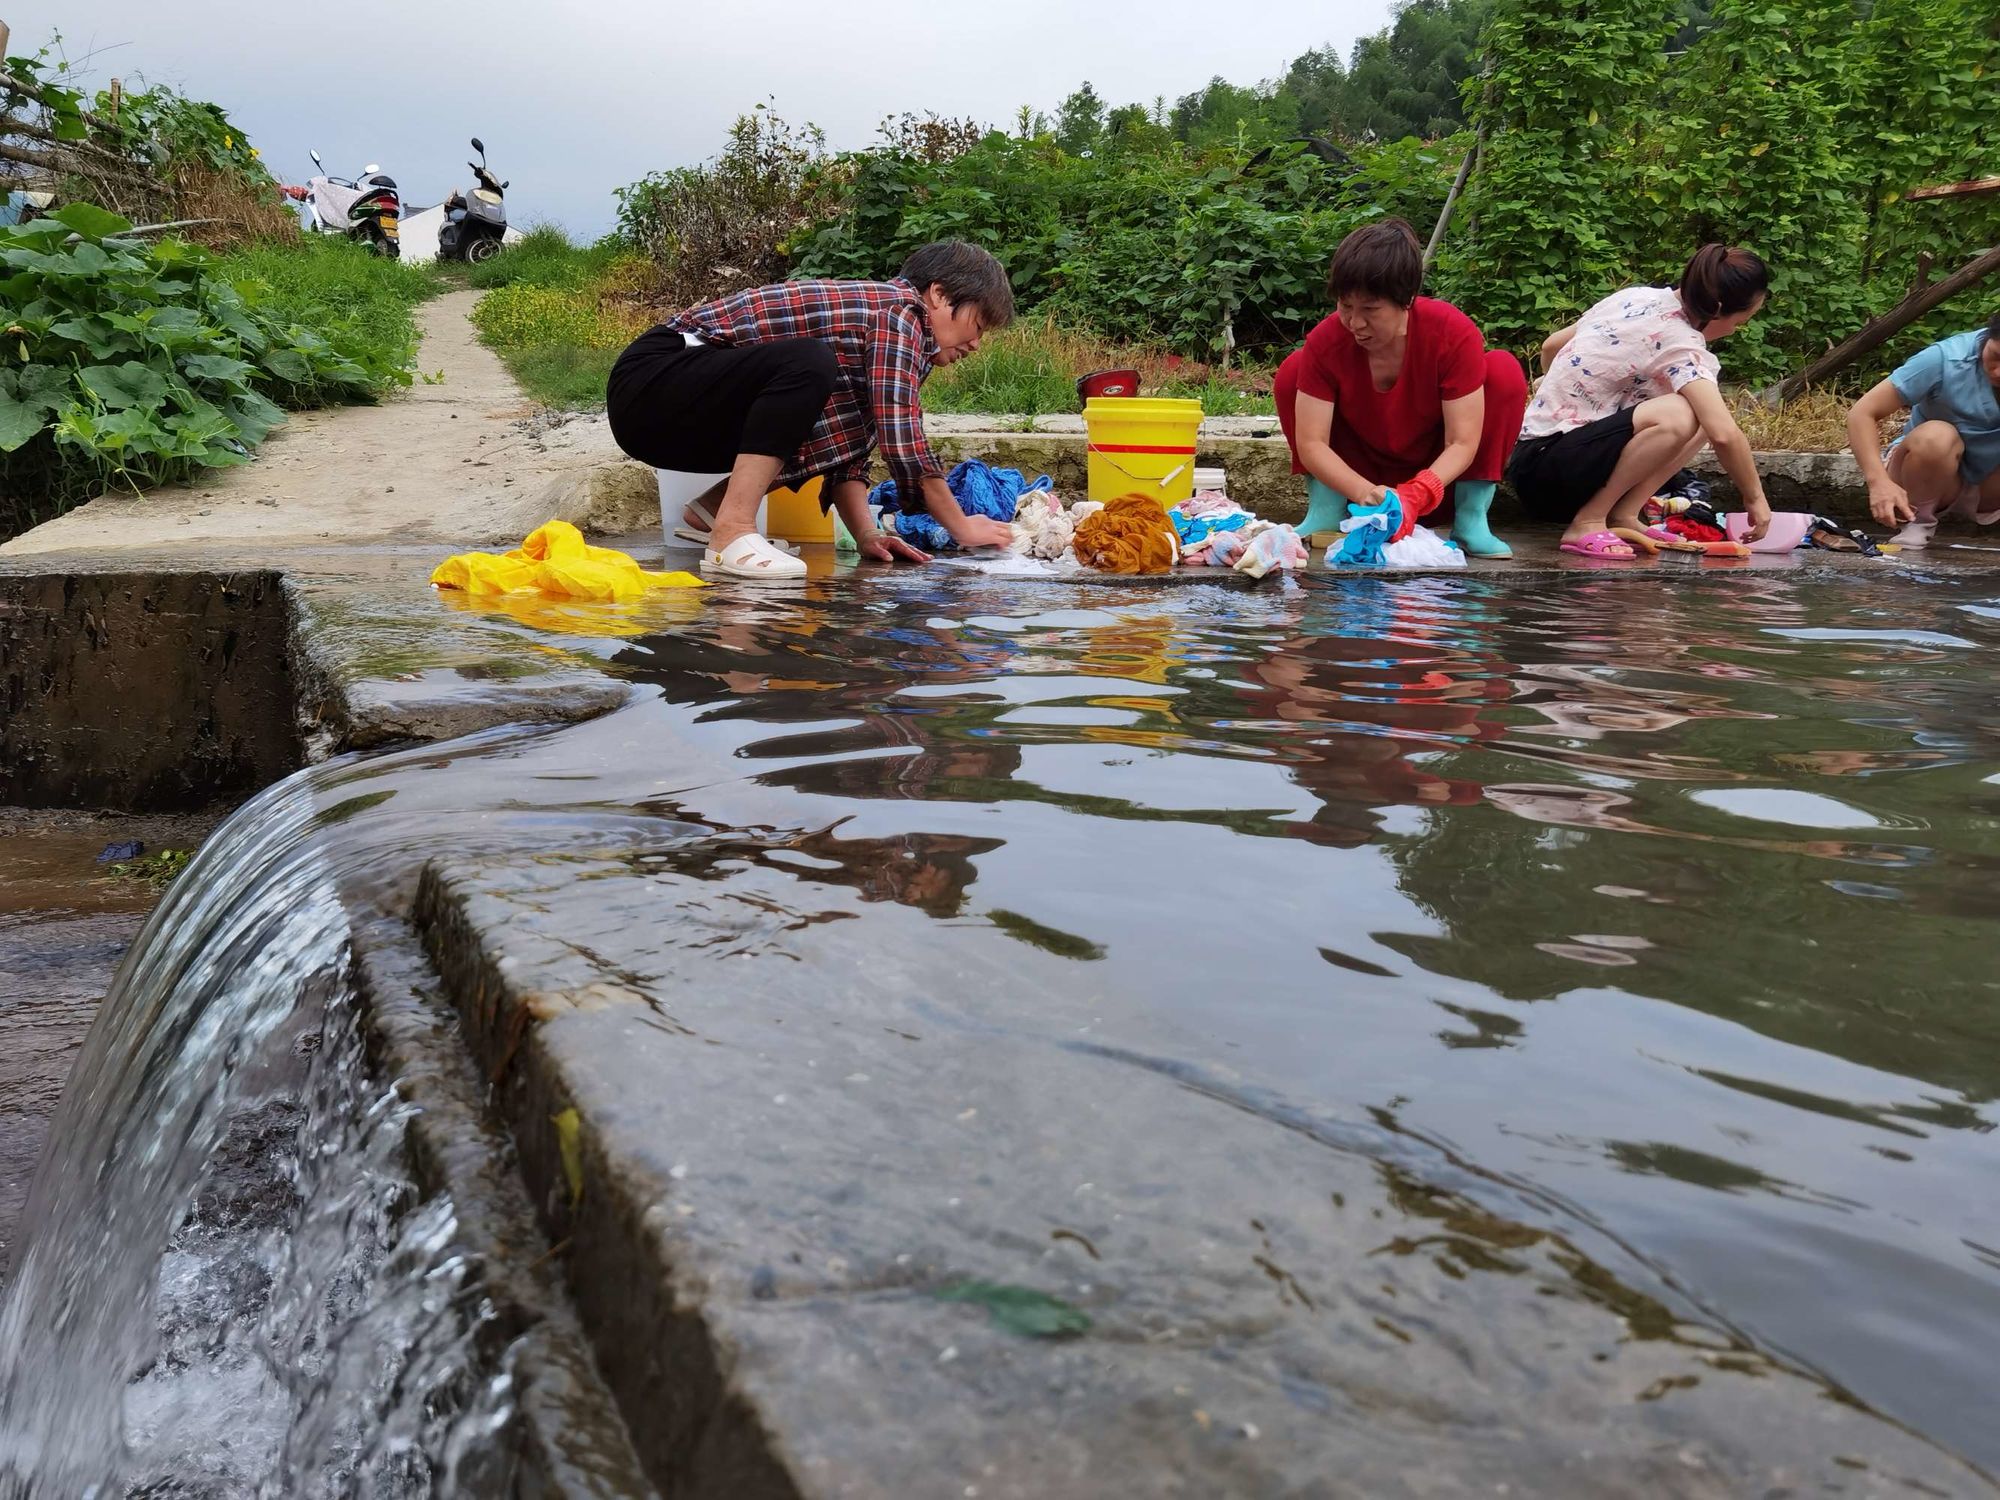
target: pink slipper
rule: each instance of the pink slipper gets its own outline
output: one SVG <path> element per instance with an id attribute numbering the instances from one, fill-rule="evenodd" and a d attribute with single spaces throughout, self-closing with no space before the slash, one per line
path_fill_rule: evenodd
<path id="1" fill-rule="evenodd" d="M 1560 544 L 1560 551 L 1593 558 L 1618 560 L 1634 560 L 1637 556 L 1636 549 L 1607 530 L 1600 530 L 1578 538 L 1564 541 Z"/>

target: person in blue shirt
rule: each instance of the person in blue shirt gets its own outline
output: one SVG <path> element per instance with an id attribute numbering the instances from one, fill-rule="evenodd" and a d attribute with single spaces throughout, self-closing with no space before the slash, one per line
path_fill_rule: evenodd
<path id="1" fill-rule="evenodd" d="M 1894 540 L 1908 549 L 1928 547 L 1941 514 L 1960 513 L 1982 526 L 2000 522 L 2000 313 L 1985 328 L 1951 336 L 1917 353 L 1857 401 L 1847 417 L 1850 446 L 1868 485 L 1871 511 L 1878 523 L 1902 526 Z M 1907 408 L 1906 427 L 1885 454 L 1878 453 L 1880 422 Z"/>

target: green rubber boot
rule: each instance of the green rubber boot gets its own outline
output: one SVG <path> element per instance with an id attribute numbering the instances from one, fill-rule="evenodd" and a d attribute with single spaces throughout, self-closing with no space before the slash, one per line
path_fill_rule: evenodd
<path id="1" fill-rule="evenodd" d="M 1453 537 L 1469 556 L 1487 558 L 1507 558 L 1513 556 L 1510 546 L 1493 534 L 1488 523 L 1488 510 L 1497 488 L 1496 482 L 1460 480 L 1454 487 L 1454 508 Z"/>
<path id="2" fill-rule="evenodd" d="M 1296 529 L 1301 538 L 1309 538 L 1318 532 L 1337 532 L 1342 521 L 1348 517 L 1349 500 L 1316 478 L 1308 476 L 1307 485 L 1308 507 L 1305 517 Z"/>

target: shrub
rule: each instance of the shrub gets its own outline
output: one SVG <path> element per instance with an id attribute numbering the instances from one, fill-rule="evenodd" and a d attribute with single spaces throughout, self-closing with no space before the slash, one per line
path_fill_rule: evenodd
<path id="1" fill-rule="evenodd" d="M 669 306 L 686 307 L 729 291 L 783 279 L 789 268 L 793 239 L 830 214 L 838 200 L 839 176 L 825 155 L 823 137 L 816 128 L 795 129 L 761 106 L 733 124 L 725 150 L 710 165 L 656 172 L 617 192 L 619 234 L 628 244 L 650 258 L 659 270 L 658 296 Z"/>
<path id="2" fill-rule="evenodd" d="M 32 224 L 0 231 L 8 310 L 0 334 L 9 358 L 0 367 L 0 490 L 11 510 L 0 516 L 0 531 L 10 535 L 117 481 L 134 488 L 188 477 L 200 469 L 241 463 L 282 417 L 281 408 L 367 398 L 398 374 L 375 348 L 373 368 L 352 356 L 372 350 L 336 327 L 330 336 L 286 315 L 303 304 L 247 277 L 239 284 L 210 253 L 173 239 L 150 244 L 116 238 L 130 222 L 93 206 L 76 204 Z"/>

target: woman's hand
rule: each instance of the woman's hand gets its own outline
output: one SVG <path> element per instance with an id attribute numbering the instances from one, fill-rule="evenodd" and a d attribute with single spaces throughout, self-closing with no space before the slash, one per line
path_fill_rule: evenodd
<path id="1" fill-rule="evenodd" d="M 1762 540 L 1768 532 L 1772 517 L 1770 506 L 1765 498 L 1760 495 L 1746 502 L 1745 513 L 1751 527 L 1744 540 L 1751 542 Z"/>
<path id="2" fill-rule="evenodd" d="M 864 560 L 892 563 L 903 562 L 923 564 L 932 560 L 931 555 L 917 548 L 901 538 L 877 532 L 856 539 L 860 555 Z"/>
<path id="3" fill-rule="evenodd" d="M 1012 543 L 1013 535 L 1010 525 L 989 516 L 961 516 L 956 524 L 946 522 L 947 529 L 962 548 L 995 547 L 1007 547 Z"/>
<path id="4" fill-rule="evenodd" d="M 1869 483 L 1869 502 L 1871 514 L 1878 523 L 1885 526 L 1898 526 L 1914 520 L 1914 509 L 1904 488 L 1885 474 Z"/>

